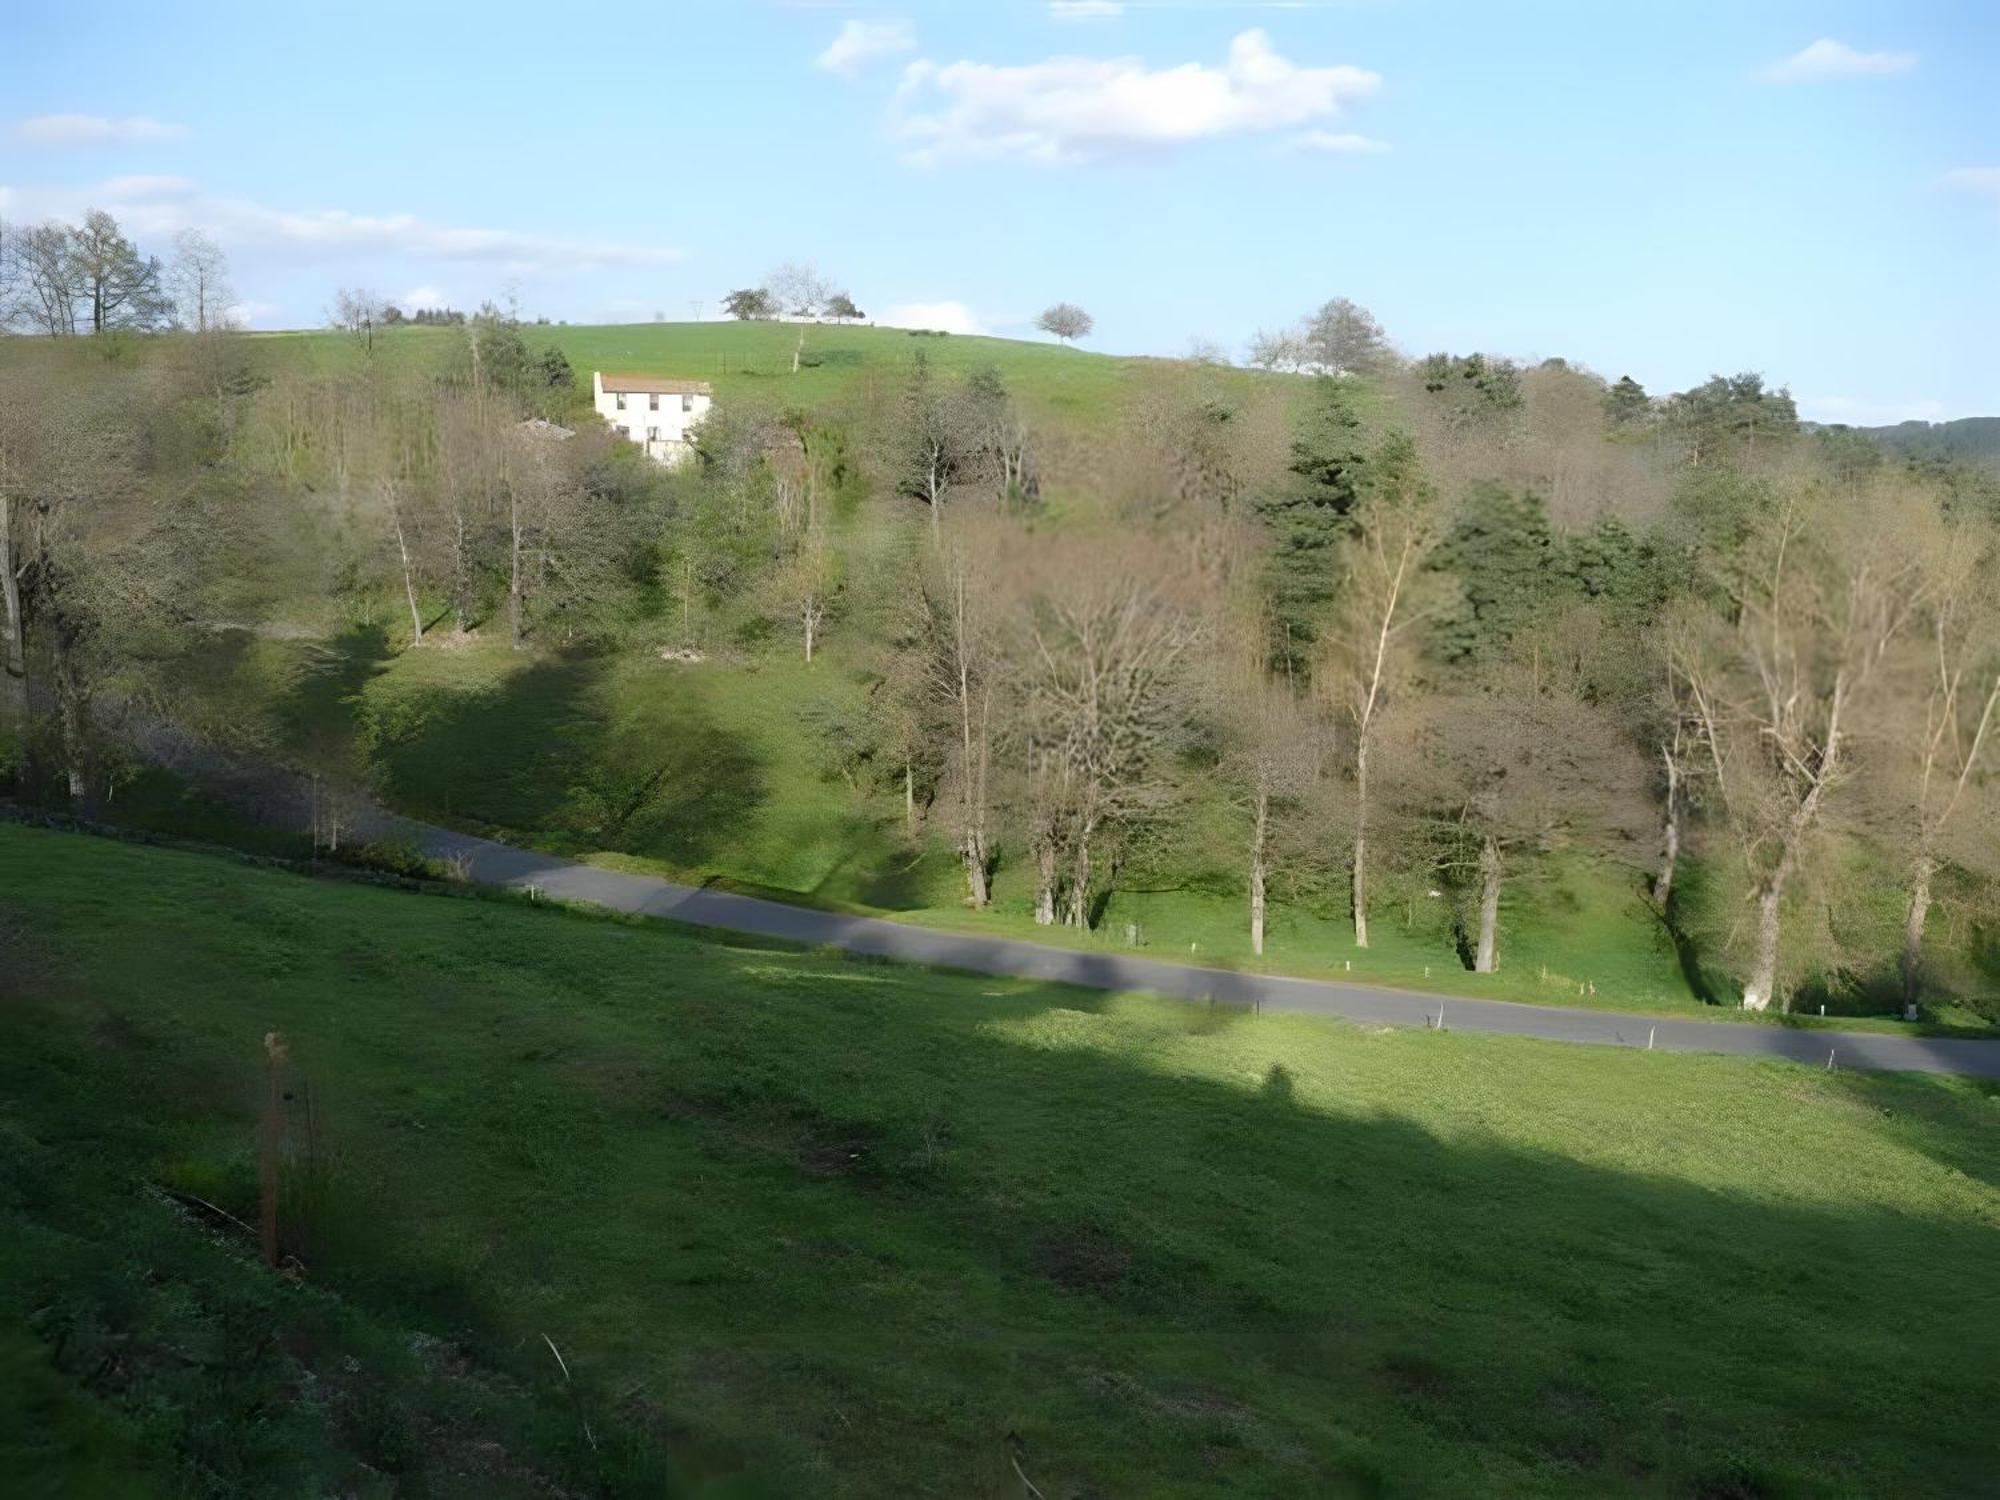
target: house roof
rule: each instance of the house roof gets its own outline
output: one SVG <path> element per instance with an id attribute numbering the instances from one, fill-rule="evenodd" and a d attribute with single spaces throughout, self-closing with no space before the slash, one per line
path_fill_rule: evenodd
<path id="1" fill-rule="evenodd" d="M 712 395 L 711 387 L 707 382 L 664 378 L 644 375 L 600 372 L 599 377 L 602 390 L 615 393 Z"/>

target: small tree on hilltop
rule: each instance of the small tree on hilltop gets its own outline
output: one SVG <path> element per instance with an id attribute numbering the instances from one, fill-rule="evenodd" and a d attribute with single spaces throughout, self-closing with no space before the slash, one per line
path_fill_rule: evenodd
<path id="1" fill-rule="evenodd" d="M 1094 326 L 1094 319 L 1080 307 L 1066 302 L 1060 302 L 1044 310 L 1037 320 L 1037 328 L 1057 337 L 1066 344 L 1088 335 Z"/>
<path id="2" fill-rule="evenodd" d="M 847 292 L 841 291 L 833 294 L 828 300 L 824 310 L 825 316 L 832 320 L 841 322 L 860 321 L 866 316 Z"/>
<path id="3" fill-rule="evenodd" d="M 724 299 L 724 308 L 731 318 L 744 321 L 769 320 L 776 316 L 776 308 L 769 292 L 760 287 L 732 289 Z"/>

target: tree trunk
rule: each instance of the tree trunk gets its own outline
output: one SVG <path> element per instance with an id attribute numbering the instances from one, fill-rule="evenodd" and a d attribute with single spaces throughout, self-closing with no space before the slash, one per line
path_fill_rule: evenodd
<path id="1" fill-rule="evenodd" d="M 64 623 L 57 618 L 48 634 L 51 648 L 54 684 L 67 791 L 73 811 L 85 818 L 94 818 L 97 810 L 89 763 L 90 749 L 87 734 L 87 719 L 81 686 L 77 681 L 64 637 Z"/>
<path id="2" fill-rule="evenodd" d="M 1480 921 L 1474 967 L 1476 973 L 1491 973 L 1497 971 L 1497 920 L 1501 886 L 1501 855 L 1496 843 L 1489 837 L 1483 846 L 1480 859 L 1481 886 Z"/>
<path id="3" fill-rule="evenodd" d="M 400 508 L 392 493 L 388 502 L 393 530 L 398 549 L 407 602 L 412 619 L 413 635 L 412 645 L 420 645 L 423 637 L 423 621 L 414 579 L 412 561 L 400 515 Z"/>
<path id="4" fill-rule="evenodd" d="M 983 839 L 973 831 L 964 840 L 962 851 L 968 887 L 968 900 L 973 909 L 983 909 L 990 899 L 987 872 L 987 857 Z M 1047 925 L 1038 908 L 1037 919 L 1041 925 Z"/>
<path id="5" fill-rule="evenodd" d="M 1055 923 L 1056 867 L 1056 850 L 1052 841 L 1044 840 L 1037 848 L 1038 886 L 1035 920 L 1037 925 L 1049 926 Z"/>
<path id="6" fill-rule="evenodd" d="M 1655 906 L 1664 912 L 1671 893 L 1680 845 L 1679 809 L 1678 804 L 1679 772 L 1678 762 L 1672 751 L 1663 749 L 1662 753 L 1667 773 L 1667 793 L 1662 862 L 1654 883 L 1652 897 Z"/>
<path id="7" fill-rule="evenodd" d="M 815 643 L 815 631 L 817 620 L 817 613 L 813 603 L 809 600 L 801 612 L 804 636 L 804 660 L 808 665 L 812 662 Z"/>
<path id="8" fill-rule="evenodd" d="M 1356 748 L 1356 825 L 1351 868 L 1353 928 L 1355 947 L 1368 948 L 1367 871 L 1368 768 L 1365 734 Z"/>
<path id="9" fill-rule="evenodd" d="M 469 630 L 470 616 L 470 570 L 466 520 L 462 508 L 454 506 L 453 606 L 456 630 L 462 636 Z"/>
<path id="10" fill-rule="evenodd" d="M 1066 925 L 1079 929 L 1087 929 L 1089 922 L 1089 906 L 1091 877 L 1090 830 L 1086 827 L 1079 831 L 1073 856 L 1071 882 L 1067 900 Z"/>
<path id="11" fill-rule="evenodd" d="M 911 759 L 906 752 L 903 783 L 904 799 L 904 815 L 906 835 L 914 836 L 916 823 L 914 789 L 914 774 Z"/>
<path id="12" fill-rule="evenodd" d="M 1928 852 L 1921 852 L 1915 859 L 1912 871 L 1912 883 L 1906 919 L 1903 949 L 1900 963 L 1905 1020 L 1916 1020 L 1923 988 L 1922 951 L 1923 932 L 1931 899 L 1935 862 Z"/>
<path id="13" fill-rule="evenodd" d="M 523 642 L 522 600 L 523 584 L 522 559 L 522 530 L 520 522 L 518 498 L 510 493 L 510 578 L 509 599 L 510 641 L 512 649 L 520 650 Z"/>
<path id="14" fill-rule="evenodd" d="M 0 642 L 0 725 L 14 725 L 25 739 L 27 718 L 25 629 L 12 529 L 12 503 L 4 493 L 0 493 L 0 600 L 4 600 L 4 642 Z"/>
<path id="15" fill-rule="evenodd" d="M 1268 824 L 1268 793 L 1260 787 L 1256 795 L 1249 880 L 1250 900 L 1250 931 L 1253 954 L 1259 956 L 1264 953 L 1266 912 L 1266 851 Z"/>
<path id="16" fill-rule="evenodd" d="M 1744 988 L 1742 1004 L 1745 1009 L 1760 1011 L 1768 1009 L 1775 992 L 1779 950 L 1781 908 L 1784 888 L 1789 870 L 1782 865 L 1758 894 L 1758 923 L 1752 973 Z"/>

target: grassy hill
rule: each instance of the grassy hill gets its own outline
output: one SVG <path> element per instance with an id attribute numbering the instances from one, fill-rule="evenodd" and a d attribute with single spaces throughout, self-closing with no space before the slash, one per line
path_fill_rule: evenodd
<path id="1" fill-rule="evenodd" d="M 1989 1482 L 2000 1307 L 1989 1271 L 2000 1225 L 1998 1095 L 1981 1085 L 1260 1017 L 887 966 L 514 905 L 313 882 L 221 860 L 0 825 L 0 936 L 9 960 L 0 1029 L 0 1453 L 14 1494 L 712 1493 L 1020 1495 L 1015 1463 L 1046 1494 L 1967 1495 Z M 284 1245 L 300 1266 L 273 1278 L 226 1214 L 253 1220 L 261 1037 L 276 1027 L 292 1045 Z"/>
<path id="2" fill-rule="evenodd" d="M 712 383 L 719 402 L 759 396 L 811 408 L 849 397 L 872 404 L 896 400 L 903 375 L 919 350 L 945 376 L 994 367 L 1035 416 L 1086 420 L 1106 412 L 1117 393 L 1143 371 L 1174 369 L 1171 361 L 1105 355 L 1051 343 L 919 332 L 870 326 L 768 322 L 703 322 L 587 326 L 538 325 L 522 330 L 531 347 L 555 346 L 567 356 L 586 395 L 593 369 L 699 379 Z M 442 361 L 463 342 L 464 332 L 457 328 L 408 327 L 381 333 L 379 346 L 396 357 Z M 348 334 L 324 331 L 260 336 L 262 343 L 295 349 L 311 363 L 327 363 L 358 358 L 359 343 Z M 791 366 L 802 333 L 805 340 L 797 373 Z M 1237 371 L 1239 380 L 1282 378 Z"/>

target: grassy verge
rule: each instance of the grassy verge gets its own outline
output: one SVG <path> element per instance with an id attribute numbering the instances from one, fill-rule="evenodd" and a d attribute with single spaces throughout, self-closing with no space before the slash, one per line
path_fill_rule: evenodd
<path id="1" fill-rule="evenodd" d="M 193 855 L 0 826 L 0 921 L 11 981 L 0 1014 L 5 1186 L 0 1315 L 5 1451 L 36 1494 L 201 1487 L 212 1493 L 532 1493 L 537 1483 L 646 1495 L 726 1481 L 785 1493 L 1019 1495 L 1014 1461 L 1050 1496 L 1120 1493 L 1966 1495 L 1989 1479 L 2000 1304 L 1989 1273 L 2000 1223 L 2000 1095 L 1972 1081 L 1830 1075 L 1788 1066 L 1262 1018 L 699 939 L 671 929 L 309 881 Z M 252 1219 L 259 1039 L 278 1027 L 295 1057 L 285 1240 L 303 1274 L 267 1277 L 238 1233 L 192 1218 L 148 1183 Z M 51 1409 L 68 1441 L 24 1443 Z"/>

